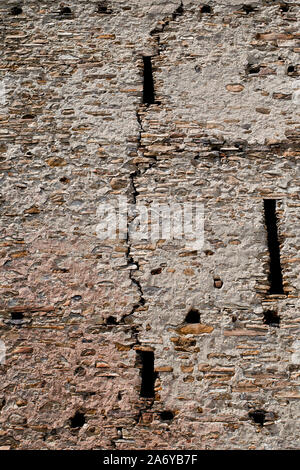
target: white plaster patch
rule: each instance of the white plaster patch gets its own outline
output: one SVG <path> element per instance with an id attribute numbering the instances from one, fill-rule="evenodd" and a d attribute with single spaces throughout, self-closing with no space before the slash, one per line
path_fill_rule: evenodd
<path id="1" fill-rule="evenodd" d="M 295 340 L 292 346 L 292 347 L 294 351 L 292 354 L 291 359 L 292 364 L 300 364 L 300 340 Z"/>
<path id="2" fill-rule="evenodd" d="M 6 352 L 6 347 L 4 342 L 0 340 L 0 366 L 1 364 L 3 365 L 5 364 Z"/>
<path id="3" fill-rule="evenodd" d="M 296 80 L 293 84 L 293 87 L 294 91 L 292 96 L 294 104 L 300 104 L 300 80 Z"/>
<path id="4" fill-rule="evenodd" d="M 0 83 L 0 105 L 5 105 L 6 103 L 6 89 L 4 80 L 1 80 Z"/>

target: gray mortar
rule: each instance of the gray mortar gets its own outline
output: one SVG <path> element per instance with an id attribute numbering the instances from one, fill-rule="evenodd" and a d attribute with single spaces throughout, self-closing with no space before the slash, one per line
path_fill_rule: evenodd
<path id="1" fill-rule="evenodd" d="M 200 2 L 184 0 L 179 14 L 180 1 L 115 0 L 108 2 L 111 14 L 97 14 L 97 1 L 72 0 L 72 18 L 59 18 L 59 1 L 22 1 L 23 15 L 9 15 L 14 1 L 0 2 L 1 65 L 0 70 L 0 133 L 1 205 L 0 338 L 7 347 L 6 363 L 0 366 L 0 448 L 38 449 L 299 449 L 299 213 L 299 1 L 289 1 L 289 12 L 280 12 L 281 1 L 206 1 L 214 9 L 212 15 L 200 14 Z M 195 253 L 178 240 L 136 241 L 125 233 L 121 240 L 100 240 L 96 234 L 98 204 L 116 202 L 119 195 L 134 204 L 203 202 L 205 211 L 204 249 Z M 268 296 L 269 257 L 262 202 L 265 198 L 277 199 L 278 230 L 285 295 Z M 154 400 L 140 397 L 141 380 L 138 350 L 154 350 L 157 376 Z M 143 79 L 143 56 L 152 56 L 156 104 L 142 105 Z M 198 309 L 203 330 L 184 334 L 182 329 L 189 308 Z M 276 310 L 281 320 L 279 329 L 263 323 L 267 310 Z M 70 428 L 70 419 L 78 409 L 85 414 L 86 423 L 77 430 Z M 255 424 L 248 413 L 256 409 L 266 410 L 265 425 Z M 175 419 L 162 422 L 160 412 L 172 409 Z M 23 311 L 25 319 L 14 324 L 10 313 Z M 256 7 L 254 12 L 247 14 L 240 9 L 246 4 Z M 221 290 L 214 287 L 215 277 L 224 281 Z M 249 73 L 249 67 L 261 66 L 257 73 Z M 287 73 L 288 65 L 295 65 L 295 72 Z M 106 324 L 109 317 L 114 316 L 116 324 Z M 134 210 L 127 224 L 135 222 Z M 161 267 L 159 275 L 150 272 Z"/>

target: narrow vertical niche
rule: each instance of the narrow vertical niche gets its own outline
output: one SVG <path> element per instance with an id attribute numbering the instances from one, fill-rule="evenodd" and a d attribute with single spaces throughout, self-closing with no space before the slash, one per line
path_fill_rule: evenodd
<path id="1" fill-rule="evenodd" d="M 11 15 L 15 16 L 18 15 L 22 14 L 23 12 L 22 8 L 19 6 L 14 6 L 16 7 L 12 7 L 10 11 Z"/>
<path id="2" fill-rule="evenodd" d="M 143 103 L 146 104 L 153 104 L 154 102 L 154 85 L 152 67 L 151 56 L 143 56 L 144 72 L 143 93 Z"/>
<path id="3" fill-rule="evenodd" d="M 69 423 L 71 428 L 78 428 L 82 427 L 85 423 L 86 421 L 85 416 L 82 412 L 78 411 L 77 410 L 74 416 L 70 418 Z"/>
<path id="4" fill-rule="evenodd" d="M 200 314 L 198 310 L 193 308 L 192 309 L 191 308 L 186 316 L 185 321 L 187 323 L 195 324 L 196 323 L 200 323 Z"/>
<path id="5" fill-rule="evenodd" d="M 154 388 L 155 382 L 157 375 L 154 371 L 154 352 L 150 351 L 138 351 L 139 358 L 141 366 L 141 385 L 140 396 L 144 398 L 154 398 L 155 393 Z"/>
<path id="6" fill-rule="evenodd" d="M 278 237 L 278 232 L 276 210 L 276 200 L 266 199 L 264 202 L 264 207 L 265 221 L 267 232 L 267 237 L 270 260 L 269 275 L 269 284 L 270 282 L 269 294 L 284 294 L 282 272 L 280 260 L 280 249 Z"/>
<path id="7" fill-rule="evenodd" d="M 24 316 L 22 312 L 11 312 L 11 320 L 21 320 L 25 317 Z"/>
<path id="8" fill-rule="evenodd" d="M 253 421 L 255 423 L 261 426 L 263 426 L 265 422 L 266 416 L 266 411 L 264 410 L 254 410 L 249 412 L 249 419 L 250 417 Z"/>

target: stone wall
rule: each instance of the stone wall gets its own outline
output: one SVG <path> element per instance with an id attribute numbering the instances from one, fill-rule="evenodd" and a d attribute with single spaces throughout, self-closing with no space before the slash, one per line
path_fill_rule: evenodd
<path id="1" fill-rule="evenodd" d="M 114 0 L 105 2 L 74 0 L 68 4 L 50 0 L 1 1 L 0 6 L 1 53 L 0 72 L 1 269 L 0 338 L 6 345 L 6 360 L 0 367 L 0 448 L 37 449 L 299 449 L 299 274 L 299 120 L 300 86 L 299 1 L 222 1 Z M 132 205 L 201 203 L 204 207 L 204 244 L 201 250 L 190 250 L 182 240 L 138 240 L 133 236 L 134 212 L 117 239 L 100 240 L 97 231 L 99 205 L 116 202 L 121 195 Z M 275 199 L 283 285 L 283 293 L 270 293 L 270 258 L 263 200 Z M 154 103 L 143 103 L 144 57 L 151 57 L 154 86 Z M 140 391 L 153 378 L 155 396 Z M 192 323 L 186 316 L 192 311 Z"/>

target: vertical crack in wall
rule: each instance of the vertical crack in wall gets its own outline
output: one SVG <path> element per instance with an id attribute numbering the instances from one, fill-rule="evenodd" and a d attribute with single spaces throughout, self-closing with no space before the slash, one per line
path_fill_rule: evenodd
<path id="1" fill-rule="evenodd" d="M 161 24 L 156 26 L 152 31 L 151 29 L 150 35 L 154 37 L 155 38 L 157 43 L 158 49 L 157 55 L 160 55 L 161 50 L 160 35 L 160 34 L 164 32 L 165 28 L 169 25 L 170 22 L 176 20 L 176 18 L 183 15 L 184 11 L 184 6 L 182 1 L 181 1 L 179 6 L 175 9 L 171 16 L 171 19 L 169 16 L 164 18 L 161 23 Z"/>
<path id="2" fill-rule="evenodd" d="M 139 301 L 134 304 L 129 314 L 124 315 L 122 318 L 123 321 L 127 321 L 125 319 L 133 314 L 140 308 L 145 304 L 144 294 L 140 282 L 133 276 L 133 272 L 140 269 L 138 262 L 134 260 L 131 254 L 130 226 L 136 217 L 135 213 L 130 211 L 127 218 L 127 236 L 126 240 L 127 246 L 126 259 L 127 257 L 127 265 L 129 268 L 129 277 L 132 283 L 136 286 L 139 296 Z M 138 177 L 142 175 L 141 170 L 138 166 L 138 164 L 135 164 L 135 170 L 129 174 L 130 182 L 129 188 L 130 190 L 130 201 L 131 207 L 136 205 L 136 201 L 138 194 L 135 182 Z M 139 128 L 138 135 L 137 149 L 137 153 L 139 153 L 141 146 L 142 122 L 139 114 L 137 110 L 136 116 Z M 138 344 L 138 335 L 136 333 L 135 337 Z"/>
<path id="3" fill-rule="evenodd" d="M 130 181 L 129 186 L 129 200 L 132 209 L 128 215 L 127 220 L 127 236 L 126 240 L 127 246 L 126 256 L 129 273 L 129 277 L 132 283 L 136 288 L 140 299 L 133 306 L 130 312 L 122 317 L 121 323 L 131 323 L 131 334 L 134 341 L 134 346 L 141 345 L 139 338 L 140 329 L 139 325 L 133 325 L 130 317 L 140 310 L 144 308 L 146 301 L 141 283 L 135 276 L 134 272 L 140 270 L 139 262 L 132 257 L 132 243 L 130 237 L 130 227 L 137 216 L 133 208 L 137 203 L 137 198 L 139 194 L 137 187 L 137 181 L 148 169 L 153 167 L 157 161 L 157 157 L 150 157 L 147 165 L 136 162 L 132 171 L 129 176 Z M 137 155 L 143 154 L 142 133 L 144 132 L 143 123 L 143 117 L 150 104 L 160 104 L 155 101 L 155 92 L 152 71 L 151 57 L 149 55 L 146 61 L 143 57 L 144 72 L 143 97 L 143 103 L 139 105 L 136 111 L 136 117 L 138 126 L 137 149 Z M 144 411 L 152 407 L 154 402 L 155 390 L 155 381 L 158 375 L 154 371 L 154 353 L 153 351 L 152 370 L 150 383 L 145 370 L 141 374 L 141 387 L 140 396 L 148 401 L 144 404 L 144 408 L 139 410 L 137 421 L 138 423 Z M 157 51 L 156 55 L 159 55 L 161 50 L 160 39 L 160 33 L 162 33 L 171 20 L 175 20 L 179 16 L 183 14 L 183 4 L 181 0 L 180 4 L 172 14 L 171 19 L 169 18 L 162 21 L 160 29 L 156 28 L 150 32 L 150 36 L 155 36 L 157 44 Z M 145 92 L 145 86 L 150 86 L 151 96 Z M 151 74 L 146 79 L 145 78 L 145 73 Z M 149 70 L 145 70 L 146 64 Z M 148 97 L 147 101 L 144 97 Z"/>
<path id="4" fill-rule="evenodd" d="M 136 287 L 139 294 L 139 301 L 135 304 L 134 304 L 130 313 L 123 316 L 122 320 L 132 315 L 144 306 L 146 301 L 145 300 L 143 290 L 140 281 L 134 276 L 134 272 L 140 269 L 138 262 L 134 260 L 131 254 L 130 225 L 136 217 L 134 213 L 129 215 L 127 226 L 127 247 L 128 247 L 126 255 L 127 259 L 127 264 L 129 268 L 129 276 L 132 282 Z M 149 158 L 149 163 L 141 168 L 140 164 L 136 162 L 134 171 L 129 174 L 130 182 L 130 203 L 136 206 L 138 194 L 136 180 L 143 175 L 146 171 L 154 166 L 157 161 L 157 156 Z M 161 49 L 160 38 L 160 34 L 163 33 L 166 27 L 179 16 L 183 15 L 184 9 L 182 0 L 179 5 L 172 14 L 161 21 L 159 27 L 158 25 L 150 32 L 150 36 L 155 38 L 157 45 L 157 52 L 153 57 L 160 55 Z M 143 146 L 142 142 L 143 124 L 143 116 L 151 103 L 155 103 L 155 91 L 153 87 L 151 100 L 138 106 L 136 113 L 136 117 L 138 125 L 137 154 L 141 153 Z M 146 64 L 148 68 L 147 73 L 152 73 L 151 57 L 149 55 L 145 61 L 146 57 L 143 58 L 144 68 L 144 75 Z M 149 81 L 144 79 L 144 87 Z M 148 94 L 143 89 L 143 97 Z M 136 334 L 136 339 L 138 343 L 138 334 Z M 151 87 L 154 85 L 151 82 Z"/>
<path id="5" fill-rule="evenodd" d="M 137 161 L 134 166 L 133 170 L 129 176 L 130 181 L 129 188 L 131 209 L 127 219 L 127 250 L 126 255 L 129 272 L 129 277 L 132 283 L 136 288 L 140 299 L 133 306 L 130 312 L 122 317 L 122 322 L 127 323 L 131 324 L 131 332 L 135 345 L 140 345 L 139 335 L 140 331 L 139 325 L 133 325 L 130 317 L 140 310 L 144 309 L 146 301 L 141 283 L 135 276 L 135 272 L 140 270 L 139 264 L 132 255 L 132 243 L 130 237 L 130 227 L 137 216 L 134 210 L 139 193 L 137 187 L 137 181 L 143 174 L 157 163 L 157 157 L 152 155 L 147 163 Z M 136 117 L 138 126 L 137 149 L 137 155 L 143 155 L 142 133 L 144 132 L 143 123 L 143 118 L 151 104 L 161 104 L 155 100 L 155 91 L 152 73 L 152 69 L 151 56 L 143 56 L 144 73 L 143 92 L 143 103 L 139 105 L 136 111 Z M 154 403 L 155 391 L 155 381 L 157 377 L 154 367 L 154 352 L 152 352 L 151 361 L 151 367 L 143 367 L 141 373 L 141 388 L 140 393 L 141 397 L 147 400 L 143 408 L 139 410 L 137 418 L 138 423 L 144 411 L 150 409 Z M 170 19 L 169 17 L 160 22 L 160 26 L 150 32 L 150 36 L 153 36 L 157 44 L 157 53 L 152 57 L 159 56 L 162 48 L 160 42 L 160 35 L 168 25 L 172 21 L 183 14 L 183 3 L 181 0 L 180 4 L 172 14 Z M 148 369 L 151 369 L 150 378 Z M 145 358 L 147 353 L 144 353 Z"/>

